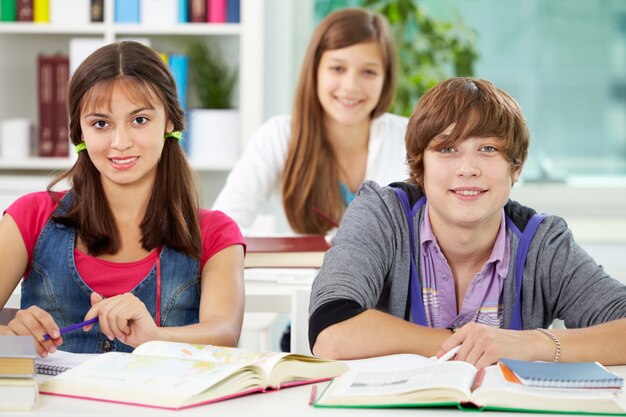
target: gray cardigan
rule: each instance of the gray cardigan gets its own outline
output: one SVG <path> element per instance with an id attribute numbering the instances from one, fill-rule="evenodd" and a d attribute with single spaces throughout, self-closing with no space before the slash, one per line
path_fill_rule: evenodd
<path id="1" fill-rule="evenodd" d="M 367 309 L 375 309 L 409 320 L 409 304 L 410 248 L 406 219 L 398 198 L 391 187 L 381 187 L 369 180 L 361 186 L 357 196 L 346 211 L 332 247 L 325 256 L 323 267 L 313 283 L 310 304 L 310 344 L 313 345 L 318 334 L 326 327 L 349 318 Z M 626 317 L 626 286 L 611 277 L 576 243 L 564 220 L 556 216 L 547 216 L 539 226 L 529 248 L 523 273 L 521 309 L 523 329 L 548 327 L 555 318 L 563 319 L 568 328 L 585 327 Z M 509 271 L 503 287 L 504 324 L 507 328 L 512 317 L 515 300 L 515 264 L 519 238 L 515 233 L 509 233 L 511 253 Z M 505 214 L 523 230 L 523 223 L 534 211 L 510 200 L 505 207 Z M 423 207 L 414 218 L 415 242 L 419 242 L 419 226 L 423 213 Z M 419 262 L 419 245 L 415 245 L 415 259 Z M 420 193 L 416 186 L 412 193 Z"/>

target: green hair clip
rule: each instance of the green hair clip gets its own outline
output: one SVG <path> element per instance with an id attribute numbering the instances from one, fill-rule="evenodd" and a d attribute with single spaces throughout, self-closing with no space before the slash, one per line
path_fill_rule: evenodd
<path id="1" fill-rule="evenodd" d="M 75 145 L 75 151 L 78 155 L 81 151 L 86 150 L 86 144 L 84 142 L 78 143 L 80 144 Z"/>
<path id="2" fill-rule="evenodd" d="M 178 131 L 173 131 L 169 133 L 166 133 L 164 139 L 170 138 L 170 137 L 178 140 L 182 140 L 182 132 Z"/>

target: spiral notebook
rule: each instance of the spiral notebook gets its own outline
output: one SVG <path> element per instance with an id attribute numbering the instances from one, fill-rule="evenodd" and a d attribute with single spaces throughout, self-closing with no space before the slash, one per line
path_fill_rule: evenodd
<path id="1" fill-rule="evenodd" d="M 50 354 L 44 358 L 38 357 L 35 364 L 36 372 L 43 375 L 56 375 L 71 369 L 89 359 L 99 355 L 95 354 L 84 354 L 72 353 L 59 350 L 52 354 Z"/>
<path id="2" fill-rule="evenodd" d="M 568 388 L 587 389 L 609 389 L 613 390 L 622 388 L 624 384 L 623 378 L 616 374 L 609 371 L 597 362 L 560 363 L 546 362 L 536 362 L 508 359 L 500 359 L 500 362 L 515 374 L 521 384 L 532 387 L 553 388 Z"/>

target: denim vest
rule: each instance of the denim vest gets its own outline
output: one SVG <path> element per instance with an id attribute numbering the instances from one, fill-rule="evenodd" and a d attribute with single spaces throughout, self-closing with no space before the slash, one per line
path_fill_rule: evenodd
<path id="1" fill-rule="evenodd" d="M 37 240 L 33 253 L 31 271 L 23 281 L 21 293 L 21 309 L 36 305 L 51 314 L 59 328 L 83 321 L 85 315 L 91 307 L 90 295 L 93 291 L 81 278 L 76 268 L 74 254 L 76 235 L 76 228 L 62 225 L 49 218 Z M 182 326 L 199 322 L 200 284 L 200 261 L 164 246 L 160 254 L 161 294 L 161 326 Z M 116 339 L 110 341 L 100 330 L 97 324 L 87 333 L 81 329 L 67 333 L 63 337 L 62 350 L 79 353 L 97 353 L 109 351 L 133 351 L 132 347 L 124 344 Z M 157 278 L 155 264 L 150 272 L 131 292 L 142 301 L 154 319 L 156 315 Z M 62 214 L 71 203 L 72 195 L 68 192 L 54 214 Z"/>

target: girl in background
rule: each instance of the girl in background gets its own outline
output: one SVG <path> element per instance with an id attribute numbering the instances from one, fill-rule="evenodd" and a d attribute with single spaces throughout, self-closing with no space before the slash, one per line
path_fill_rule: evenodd
<path id="1" fill-rule="evenodd" d="M 406 178 L 404 137 L 407 119 L 385 113 L 391 103 L 396 79 L 395 53 L 388 25 L 382 16 L 360 9 L 344 9 L 331 14 L 322 21 L 314 32 L 303 62 L 292 115 L 275 117 L 266 122 L 251 139 L 245 152 L 229 176 L 213 207 L 230 215 L 245 232 L 252 227 L 256 217 L 274 192 L 282 202 L 282 212 L 277 222 L 279 229 L 290 228 L 293 232 L 323 234 L 337 225 L 361 183 L 369 179 L 385 184 Z"/>
<path id="2" fill-rule="evenodd" d="M 177 99 L 175 83 L 167 67 L 154 51 L 136 42 L 122 42 L 101 47 L 81 64 L 72 78 L 69 89 L 70 136 L 79 156 L 74 166 L 51 183 L 47 191 L 25 195 L 8 208 L 0 223 L 0 302 L 2 307 L 23 276 L 21 308 L 8 326 L 0 326 L 0 334 L 30 335 L 35 339 L 38 352 L 43 357 L 59 348 L 74 352 L 129 351 L 148 340 L 165 340 L 236 346 L 243 318 L 243 238 L 235 223 L 222 213 L 199 209 L 191 171 L 179 143 L 185 117 Z M 96 317 L 99 323 L 61 336 L 58 329 Z M 57 192 L 51 189 L 65 178 L 71 186 L 69 191 Z"/>

